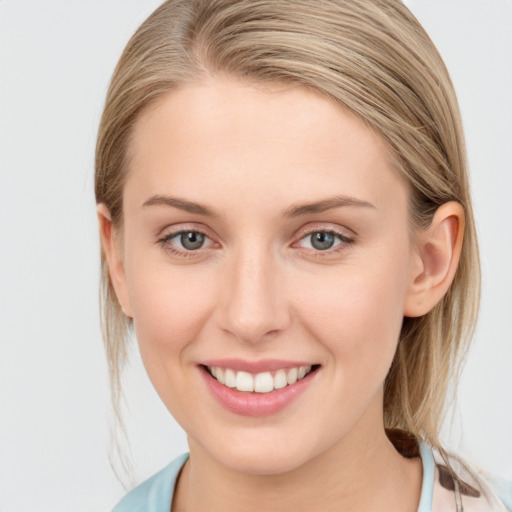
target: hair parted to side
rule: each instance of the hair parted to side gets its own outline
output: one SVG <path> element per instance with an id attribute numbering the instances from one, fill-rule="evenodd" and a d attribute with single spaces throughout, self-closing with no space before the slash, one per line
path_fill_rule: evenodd
<path id="1" fill-rule="evenodd" d="M 399 428 L 441 449 L 439 434 L 448 399 L 454 391 L 477 318 L 480 284 L 479 257 L 469 187 L 463 130 L 454 89 L 443 61 L 431 40 L 415 18 L 400 0 L 170 0 L 154 11 L 129 41 L 115 70 L 108 92 L 97 141 L 95 187 L 96 201 L 107 206 L 117 231 L 122 229 L 122 200 L 123 186 L 129 166 L 128 148 L 134 124 L 142 112 L 164 95 L 180 86 L 222 73 L 254 83 L 274 82 L 307 87 L 352 111 L 385 141 L 395 157 L 397 170 L 409 186 L 411 225 L 417 229 L 426 228 L 439 205 L 452 200 L 459 202 L 465 211 L 465 231 L 460 263 L 449 293 L 424 317 L 404 319 L 398 349 L 385 384 L 384 421 L 387 429 Z M 102 252 L 101 296 L 102 328 L 109 363 L 114 410 L 118 412 L 120 393 L 120 373 L 126 358 L 129 321 L 123 314 L 110 281 L 105 257 Z"/>

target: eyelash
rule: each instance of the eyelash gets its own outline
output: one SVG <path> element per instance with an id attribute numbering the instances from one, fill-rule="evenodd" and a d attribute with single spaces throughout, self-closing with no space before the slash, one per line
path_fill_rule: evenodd
<path id="1" fill-rule="evenodd" d="M 340 243 L 332 249 L 320 250 L 313 250 L 312 254 L 316 257 L 324 257 L 342 252 L 355 243 L 355 239 L 347 236 L 337 231 L 330 229 L 313 229 L 302 234 L 302 235 L 298 241 L 301 241 L 310 236 L 316 233 L 321 233 L 333 235 Z M 169 241 L 174 238 L 185 233 L 194 233 L 199 234 L 209 239 L 208 235 L 202 231 L 195 229 L 187 229 L 170 233 L 156 241 L 158 242 L 164 250 L 178 256 L 188 258 L 192 258 L 200 255 L 202 247 L 196 250 L 183 250 L 177 249 L 170 244 Z"/>

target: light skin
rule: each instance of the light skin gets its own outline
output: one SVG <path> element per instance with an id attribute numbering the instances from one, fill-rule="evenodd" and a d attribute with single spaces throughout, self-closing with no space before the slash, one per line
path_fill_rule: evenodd
<path id="1" fill-rule="evenodd" d="M 180 474 L 172 510 L 245 511 L 349 510 L 416 511 L 421 489 L 421 461 L 402 457 L 387 440 L 383 424 L 383 384 L 396 349 L 403 317 L 424 315 L 443 297 L 452 282 L 460 253 L 464 219 L 462 207 L 452 201 L 439 208 L 428 230 L 414 232 L 409 224 L 407 187 L 392 165 L 392 157 L 382 141 L 357 118 L 314 92 L 297 87 L 246 84 L 228 77 L 217 77 L 173 91 L 138 118 L 129 150 L 129 169 L 123 193 L 123 229 L 116 239 L 107 207 L 98 205 L 101 236 L 115 290 L 126 315 L 132 318 L 145 368 L 161 399 L 187 433 L 191 457 Z M 201 361 L 230 357 L 247 360 L 278 359 L 310 361 L 321 366 L 307 388 L 296 400 L 275 414 L 252 418 L 226 410 L 210 394 L 198 369 Z M 204 233 L 204 244 L 197 249 L 186 249 L 179 231 Z M 312 230 L 334 243 L 327 249 L 314 245 Z"/>

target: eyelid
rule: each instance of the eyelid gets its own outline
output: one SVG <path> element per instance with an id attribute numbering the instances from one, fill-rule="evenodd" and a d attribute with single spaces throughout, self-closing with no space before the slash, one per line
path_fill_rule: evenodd
<path id="1" fill-rule="evenodd" d="M 167 225 L 154 233 L 157 238 L 162 238 L 167 237 L 172 234 L 177 234 L 181 232 L 185 232 L 192 231 L 197 232 L 209 237 L 209 238 L 213 238 L 211 234 L 211 230 L 200 223 L 188 222 L 183 222 L 170 225 Z"/>
<path id="2" fill-rule="evenodd" d="M 314 223 L 300 228 L 296 233 L 294 237 L 297 241 L 312 233 L 321 232 L 325 232 L 332 233 L 341 237 L 341 238 L 354 240 L 357 238 L 357 234 L 352 230 L 348 228 L 335 225 L 331 223 Z"/>

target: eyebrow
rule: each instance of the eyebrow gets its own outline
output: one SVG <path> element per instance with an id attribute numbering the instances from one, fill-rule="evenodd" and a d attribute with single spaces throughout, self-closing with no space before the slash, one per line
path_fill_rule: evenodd
<path id="1" fill-rule="evenodd" d="M 335 208 L 342 207 L 359 207 L 375 209 L 374 205 L 368 202 L 351 196 L 338 195 L 318 201 L 295 205 L 293 205 L 285 210 L 282 215 L 285 218 L 289 218 L 322 212 Z"/>
<path id="2" fill-rule="evenodd" d="M 366 201 L 349 196 L 338 195 L 321 200 L 307 203 L 293 205 L 282 212 L 282 218 L 292 218 L 326 211 L 334 208 L 343 207 L 359 207 L 375 209 L 374 205 Z M 165 195 L 154 195 L 143 203 L 142 207 L 153 206 L 164 206 L 173 207 L 185 211 L 189 213 L 218 218 L 222 216 L 212 209 L 204 205 L 177 197 Z"/>
<path id="3" fill-rule="evenodd" d="M 167 206 L 176 208 L 193 214 L 197 214 L 210 217 L 221 217 L 215 211 L 201 204 L 172 196 L 162 195 L 154 195 L 143 203 L 142 207 L 151 206 Z"/>

